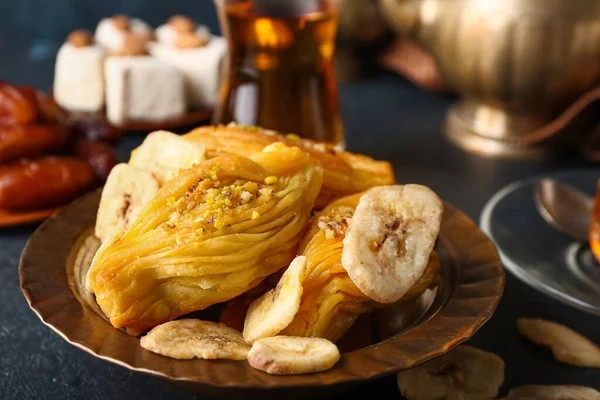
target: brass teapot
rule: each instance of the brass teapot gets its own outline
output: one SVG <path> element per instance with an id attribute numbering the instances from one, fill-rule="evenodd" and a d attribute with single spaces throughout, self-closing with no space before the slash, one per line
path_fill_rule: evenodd
<path id="1" fill-rule="evenodd" d="M 456 144 L 466 150 L 486 155 L 519 158 L 546 153 L 552 149 L 547 146 L 529 144 L 528 135 L 546 126 L 600 79 L 600 0 L 379 0 L 385 15 L 395 30 L 417 41 L 430 51 L 435 58 L 448 85 L 463 96 L 462 100 L 451 108 L 446 118 L 445 133 Z"/>

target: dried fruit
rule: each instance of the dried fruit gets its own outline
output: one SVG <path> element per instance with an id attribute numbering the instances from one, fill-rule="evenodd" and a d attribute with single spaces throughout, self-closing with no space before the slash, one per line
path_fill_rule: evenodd
<path id="1" fill-rule="evenodd" d="M 527 385 L 515 389 L 511 389 L 507 397 L 504 398 L 507 400 L 519 399 L 523 400 L 525 399 L 564 400 L 600 400 L 600 392 L 592 388 L 572 385 L 549 385 L 545 386 L 539 385 Z"/>
<path id="2" fill-rule="evenodd" d="M 244 338 L 247 342 L 251 343 L 258 339 L 266 337 L 274 336 L 280 332 L 288 326 L 298 311 L 303 291 L 302 282 L 304 279 L 306 268 L 306 257 L 302 256 L 297 256 L 291 263 L 275 288 L 271 290 L 251 304 L 248 310 L 245 320 L 243 334 Z"/>
<path id="3" fill-rule="evenodd" d="M 419 280 L 426 268 L 440 229 L 443 205 L 438 196 L 429 188 L 419 185 L 380 186 L 368 190 L 360 199 L 343 242 L 342 265 L 356 286 L 371 299 L 381 303 L 392 303 L 397 301 Z"/>
<path id="4" fill-rule="evenodd" d="M 533 342 L 539 345 L 551 348 L 555 358 L 559 361 L 577 366 L 600 368 L 600 348 L 584 336 L 573 330 L 561 324 L 554 322 L 541 319 L 520 318 L 518 321 L 518 329 L 520 333 Z"/>
<path id="5" fill-rule="evenodd" d="M 101 182 L 105 182 L 111 170 L 118 162 L 113 150 L 108 144 L 100 142 L 96 142 L 83 139 L 76 140 L 75 149 L 75 156 L 84 160 L 93 168 L 99 181 Z"/>
<path id="6" fill-rule="evenodd" d="M 24 158 L 6 165 L 0 165 L 0 208 L 15 210 L 33 210 L 61 206 L 90 189 L 95 181 L 94 173 L 91 167 L 81 160 L 71 157 L 42 156 L 31 159 Z"/>
<path id="7" fill-rule="evenodd" d="M 135 167 L 151 172 L 156 178 L 161 186 L 173 178 L 183 169 L 191 168 L 191 166 L 204 160 L 204 148 L 200 145 L 188 142 L 178 135 L 170 132 L 162 131 L 155 131 L 147 136 L 143 143 L 131 153 L 129 164 Z"/>
<path id="8" fill-rule="evenodd" d="M 8 125 L 4 126 L 0 125 L 0 163 L 16 160 L 23 157 L 35 157 L 44 154 L 55 153 L 60 152 L 66 148 L 69 142 L 70 135 L 63 125 L 51 125 L 31 124 L 29 125 Z"/>
<path id="9" fill-rule="evenodd" d="M 6 83 L 0 82 L 0 124 L 28 124 L 36 121 L 38 117 L 37 93 L 35 89 L 30 87 L 16 87 Z"/>
<path id="10" fill-rule="evenodd" d="M 127 164 L 119 164 L 111 170 L 102 193 L 96 221 L 95 234 L 103 243 L 119 231 L 125 232 L 133 224 L 144 207 L 158 191 L 158 181 L 148 172 L 132 167 Z"/>
<path id="11" fill-rule="evenodd" d="M 480 399 L 489 399 L 496 398 L 499 390 L 504 380 L 504 361 L 496 355 L 471 347 L 462 345 L 455 348 L 445 355 L 398 374 L 397 380 L 400 391 L 408 400 L 428 400 L 443 399 L 447 400 Z"/>
<path id="12" fill-rule="evenodd" d="M 270 374 L 281 375 L 303 374 L 324 371 L 333 367 L 340 357 L 340 353 L 334 343 L 322 338 L 311 338 L 284 336 L 276 336 L 257 340 L 253 345 L 248 355 L 248 362 L 254 368 L 261 370 Z"/>
<path id="13" fill-rule="evenodd" d="M 150 351 L 169 357 L 179 359 L 191 359 L 195 357 L 203 359 L 224 359 L 245 360 L 251 346 L 245 343 L 240 332 L 228 327 L 214 322 L 191 319 L 184 319 L 165 323 L 154 328 L 145 336 L 141 338 L 140 343 L 142 347 Z"/>
<path id="14" fill-rule="evenodd" d="M 108 123 L 105 119 L 97 118 L 84 118 L 73 122 L 73 129 L 74 133 L 86 139 L 93 141 L 102 141 L 114 145 L 118 144 L 121 140 L 122 132 L 121 130 Z"/>
<path id="15" fill-rule="evenodd" d="M 37 99 L 40 115 L 41 113 L 40 120 L 46 123 L 53 124 L 63 124 L 67 120 L 67 116 L 65 111 L 58 105 L 52 96 L 47 95 L 37 91 Z"/>

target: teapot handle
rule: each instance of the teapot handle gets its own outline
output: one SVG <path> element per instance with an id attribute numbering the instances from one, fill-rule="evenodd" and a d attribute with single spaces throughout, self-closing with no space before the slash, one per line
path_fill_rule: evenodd
<path id="1" fill-rule="evenodd" d="M 554 136 L 560 132 L 578 115 L 583 111 L 592 103 L 600 99 L 600 85 L 586 93 L 560 114 L 558 117 L 548 124 L 524 136 L 520 141 L 520 145 L 524 147 L 539 143 Z M 596 157 L 600 157 L 598 154 Z"/>

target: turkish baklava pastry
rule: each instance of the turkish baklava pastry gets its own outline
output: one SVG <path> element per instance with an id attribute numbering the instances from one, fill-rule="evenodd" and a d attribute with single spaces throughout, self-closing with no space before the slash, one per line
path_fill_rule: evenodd
<path id="1" fill-rule="evenodd" d="M 441 205 L 431 193 L 425 193 L 435 203 L 427 208 L 426 201 L 415 200 L 402 203 L 402 198 L 417 198 L 429 189 L 413 185 L 376 188 L 365 194 L 361 193 L 342 198 L 332 203 L 313 217 L 299 248 L 299 254 L 306 257 L 306 271 L 302 285 L 303 290 L 299 309 L 291 323 L 282 331 L 281 335 L 323 337 L 335 342 L 347 331 L 361 314 L 399 302 L 414 300 L 436 281 L 440 266 L 437 254 L 431 250 L 440 225 Z M 369 206 L 373 199 L 380 202 L 373 213 Z M 418 234 L 423 230 L 431 232 L 429 237 Z M 356 244 L 357 234 L 362 244 Z M 387 203 L 386 197 L 394 200 Z"/>
<path id="2" fill-rule="evenodd" d="M 339 150 L 331 145 L 307 139 L 302 139 L 295 135 L 283 135 L 276 132 L 248 126 L 230 124 L 226 126 L 209 126 L 197 128 L 184 136 L 187 140 L 204 146 L 207 158 L 215 157 L 224 154 L 246 155 L 260 151 L 266 146 L 278 142 L 290 146 L 297 146 L 307 152 L 314 163 L 322 167 L 324 174 L 323 186 L 316 203 L 316 208 L 322 208 L 328 204 L 334 199 L 363 191 L 374 186 L 391 185 L 395 182 L 395 178 L 393 169 L 389 162 L 375 160 L 367 156 Z"/>
<path id="3" fill-rule="evenodd" d="M 313 164 L 307 153 L 297 147 L 267 147 L 261 151 L 244 157 L 232 154 L 212 158 L 185 170 L 162 186 L 120 238 L 106 241 L 97 252 L 87 276 L 86 286 L 114 327 L 126 329 L 130 334 L 139 335 L 148 329 L 177 317 L 233 298 L 257 286 L 263 279 L 289 264 L 295 255 L 322 183 L 322 169 Z"/>

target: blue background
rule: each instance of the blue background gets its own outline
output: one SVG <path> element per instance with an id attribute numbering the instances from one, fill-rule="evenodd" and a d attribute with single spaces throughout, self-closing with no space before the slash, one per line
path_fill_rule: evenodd
<path id="1" fill-rule="evenodd" d="M 154 27 L 158 26 L 174 14 L 184 14 L 209 27 L 212 32 L 220 33 L 214 3 L 210 0 L 98 0 L 94 1 L 74 0 L 0 0 L 0 63 L 3 67 L 0 71 L 0 79 L 13 78 L 12 82 L 19 84 L 31 84 L 46 89 L 53 73 L 47 66 L 52 64 L 56 53 L 66 37 L 73 30 L 82 28 L 93 31 L 101 18 L 117 14 L 124 14 L 141 18 Z M 34 74 L 28 74 L 28 81 L 19 81 L 17 71 L 7 70 L 8 63 L 16 67 L 25 65 L 36 70 Z M 21 54 L 14 54 L 13 48 L 28 49 Z M 22 57 L 26 59 L 16 61 L 11 57 Z M 46 68 L 38 68 L 44 64 Z"/>

